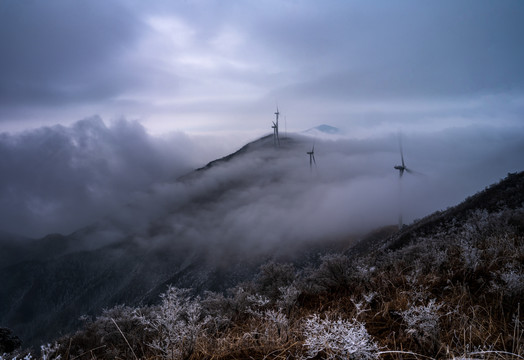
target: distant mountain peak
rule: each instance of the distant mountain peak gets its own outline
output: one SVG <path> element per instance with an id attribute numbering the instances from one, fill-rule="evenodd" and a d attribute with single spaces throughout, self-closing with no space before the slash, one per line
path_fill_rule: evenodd
<path id="1" fill-rule="evenodd" d="M 330 134 L 339 134 L 340 132 L 341 131 L 337 128 L 329 125 L 323 124 L 313 128 L 316 129 L 319 131 Z"/>
<path id="2" fill-rule="evenodd" d="M 305 134 L 317 136 L 318 135 L 339 135 L 341 134 L 341 130 L 335 127 L 326 124 L 322 124 L 322 125 L 317 126 L 304 131 L 303 133 Z"/>

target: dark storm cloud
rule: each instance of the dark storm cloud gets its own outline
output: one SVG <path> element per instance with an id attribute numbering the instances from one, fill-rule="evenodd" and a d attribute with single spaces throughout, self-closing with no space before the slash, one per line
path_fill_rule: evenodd
<path id="1" fill-rule="evenodd" d="M 139 123 L 123 120 L 117 121 L 107 127 L 98 116 L 75 123 L 72 127 L 57 126 L 45 127 L 16 134 L 0 133 L 0 221 L 0 229 L 30 236 L 42 236 L 51 232 L 66 233 L 87 225 L 126 203 L 134 191 L 146 189 L 155 182 L 170 181 L 189 170 L 194 164 L 194 159 L 188 152 L 193 150 L 192 142 L 183 134 L 174 134 L 164 140 L 150 137 Z"/>
<path id="2" fill-rule="evenodd" d="M 25 2 L 7 0 L 0 3 L 0 42 L 2 53 L 0 60 L 0 100 L 3 106 L 20 103 L 31 105 L 45 104 L 60 105 L 86 101 L 105 100 L 136 84 L 137 75 L 132 77 L 122 68 L 119 57 L 126 48 L 132 45 L 141 29 L 139 20 L 124 7 L 115 2 L 91 2 L 73 3 L 61 0 L 52 2 L 31 1 Z"/>
<path id="3" fill-rule="evenodd" d="M 301 31 L 309 24 L 316 34 L 303 37 L 301 53 L 311 62 L 312 73 L 316 75 L 299 84 L 292 85 L 290 91 L 295 87 L 303 94 L 318 97 L 335 98 L 349 96 L 353 99 L 372 98 L 402 98 L 445 97 L 497 93 L 511 91 L 521 93 L 524 89 L 524 73 L 520 65 L 524 60 L 524 48 L 519 35 L 524 32 L 524 25 L 521 20 L 524 14 L 524 4 L 515 1 L 505 2 L 468 1 L 462 2 L 443 1 L 423 4 L 416 2 L 389 3 L 383 2 L 370 4 L 347 2 L 339 6 L 343 8 L 330 14 L 311 15 L 312 19 L 295 29 L 297 44 Z M 286 44 L 291 51 L 297 50 L 293 41 Z M 290 40 L 283 31 L 282 39 Z"/>
<path id="4" fill-rule="evenodd" d="M 520 1 L 503 1 L 375 2 L 301 1 L 245 2 L 208 0 L 189 2 L 92 1 L 84 3 L 57 1 L 52 3 L 5 1 L 0 5 L 0 44 L 2 51 L 0 62 L 0 121 L 29 121 L 35 118 L 48 123 L 59 119 L 85 117 L 85 105 L 91 106 L 89 113 L 105 113 L 110 116 L 145 117 L 150 127 L 169 127 L 200 129 L 255 127 L 261 119 L 258 114 L 278 100 L 287 106 L 295 118 L 310 126 L 320 112 L 338 122 L 336 126 L 348 121 L 347 101 L 361 105 L 386 99 L 406 102 L 452 100 L 463 103 L 486 96 L 506 96 L 521 100 L 524 89 L 524 48 L 520 36 L 524 31 L 524 4 Z M 333 111 L 338 106 L 340 115 Z"/>

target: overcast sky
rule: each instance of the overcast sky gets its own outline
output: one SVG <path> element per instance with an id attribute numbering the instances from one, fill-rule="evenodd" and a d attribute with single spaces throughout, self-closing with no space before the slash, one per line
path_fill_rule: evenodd
<path id="1" fill-rule="evenodd" d="M 98 114 L 106 121 L 121 117 L 140 121 L 151 133 L 179 130 L 191 133 L 211 133 L 241 131 L 252 135 L 267 132 L 277 102 L 290 129 L 302 130 L 325 122 L 359 136 L 401 128 L 425 131 L 482 122 L 506 125 L 521 121 L 524 105 L 524 3 L 518 0 L 498 1 L 307 1 L 288 0 L 262 1 L 198 0 L 188 1 L 104 1 L 33 1 L 1 0 L 0 6 L 0 126 L 4 132 L 45 125 L 68 124 Z"/>
<path id="2" fill-rule="evenodd" d="M 369 149 L 377 138 L 383 150 L 356 164 L 369 183 L 382 183 L 383 170 L 395 177 L 392 161 L 398 161 L 397 133 L 403 133 L 409 157 L 419 156 L 414 166 L 435 175 L 443 189 L 438 202 L 429 203 L 412 218 L 456 203 L 511 171 L 524 170 L 524 1 L 443 0 L 435 1 L 312 1 L 286 0 L 254 1 L 207 0 L 177 1 L 101 0 L 75 1 L 0 0 L 0 215 L 0 228 L 35 236 L 57 231 L 68 232 L 92 221 L 101 210 L 126 200 L 129 193 L 171 180 L 198 166 L 235 150 L 248 141 L 269 133 L 276 105 L 280 108 L 283 131 L 301 131 L 324 123 L 340 128 L 343 135 Z"/>

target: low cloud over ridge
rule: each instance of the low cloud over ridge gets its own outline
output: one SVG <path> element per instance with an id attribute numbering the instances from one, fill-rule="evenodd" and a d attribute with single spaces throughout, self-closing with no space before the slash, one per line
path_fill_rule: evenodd
<path id="1" fill-rule="evenodd" d="M 194 161 L 181 150 L 191 145 L 191 140 L 182 133 L 172 134 L 169 140 L 150 137 L 139 123 L 125 120 L 115 121 L 108 126 L 97 116 L 76 122 L 70 127 L 61 126 L 45 127 L 14 134 L 6 133 L 0 134 L 0 216 L 0 229 L 29 236 L 41 236 L 53 232 L 67 233 L 87 224 L 114 210 L 116 206 L 126 202 L 132 192 L 146 188 L 155 182 L 171 180 L 195 167 Z"/>
<path id="2" fill-rule="evenodd" d="M 403 136 L 406 165 L 418 173 L 404 175 L 400 189 L 398 171 L 392 167 L 400 162 L 397 134 L 366 140 L 344 139 L 328 140 L 292 134 L 282 141 L 282 147 L 275 150 L 271 136 L 264 138 L 248 145 L 246 149 L 223 161 L 216 162 L 205 170 L 194 173 L 178 182 L 159 184 L 146 193 L 137 194 L 133 202 L 112 219 L 122 227 L 147 244 L 170 244 L 176 246 L 190 244 L 196 248 L 209 248 L 214 258 L 222 251 L 234 251 L 244 255 L 258 251 L 269 251 L 276 248 L 289 250 L 304 242 L 332 239 L 365 232 L 378 226 L 396 224 L 401 205 L 405 223 L 461 202 L 466 197 L 503 178 L 507 172 L 522 170 L 524 164 L 519 155 L 524 149 L 524 143 L 519 132 L 488 128 L 455 129 L 429 135 L 407 135 Z M 314 142 L 317 167 L 310 168 L 307 153 Z"/>
<path id="3" fill-rule="evenodd" d="M 79 121 L 70 127 L 47 127 L 21 133 L 0 135 L 1 172 L 5 174 L 0 183 L 0 229 L 31 236 L 41 236 L 51 232 L 67 233 L 104 218 L 120 229 L 115 234 L 125 233 L 147 243 L 233 244 L 240 249 L 269 248 L 282 242 L 307 241 L 365 231 L 377 226 L 396 223 L 399 210 L 399 191 L 402 191 L 402 212 L 406 222 L 457 203 L 511 172 L 522 170 L 524 145 L 522 127 L 509 129 L 484 126 L 452 129 L 430 134 L 405 133 L 403 137 L 404 154 L 407 166 L 421 174 L 405 174 L 399 189 L 398 172 L 392 167 L 400 162 L 397 133 L 361 140 L 336 137 L 332 140 L 293 134 L 276 150 L 270 137 L 251 143 L 246 150 L 205 170 L 192 173 L 192 169 L 202 165 L 202 147 L 181 132 L 165 139 L 149 136 L 138 122 L 122 120 L 106 126 L 99 117 Z M 317 166 L 310 169 L 307 153 L 314 143 Z"/>

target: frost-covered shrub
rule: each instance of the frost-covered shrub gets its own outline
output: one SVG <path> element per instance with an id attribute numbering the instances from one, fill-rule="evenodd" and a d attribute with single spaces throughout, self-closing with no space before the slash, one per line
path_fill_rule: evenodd
<path id="1" fill-rule="evenodd" d="M 101 343 L 106 343 L 123 345 L 127 345 L 126 340 L 132 345 L 136 343 L 139 344 L 142 340 L 144 326 L 140 326 L 140 321 L 137 317 L 134 308 L 122 305 L 118 305 L 109 309 L 104 309 L 101 315 L 97 317 L 88 329 L 90 330 L 84 335 L 100 339 Z M 126 339 L 123 339 L 120 330 L 126 334 Z M 96 344 L 92 343 L 88 346 L 95 346 Z M 84 320 L 88 322 L 90 320 Z"/>
<path id="2" fill-rule="evenodd" d="M 62 359 L 61 355 L 57 355 L 57 351 L 59 350 L 59 344 L 55 342 L 55 343 L 51 344 L 43 345 L 40 347 L 41 351 L 41 359 L 44 360 L 57 360 Z"/>
<path id="3" fill-rule="evenodd" d="M 281 295 L 280 288 L 286 287 L 292 284 L 295 279 L 295 267 L 291 264 L 270 262 L 261 266 L 259 272 L 254 281 L 254 285 L 256 293 L 263 295 L 270 299 L 272 302 L 276 301 Z"/>
<path id="4" fill-rule="evenodd" d="M 257 316 L 261 316 L 263 309 L 269 305 L 270 301 L 267 297 L 257 294 L 253 294 L 255 295 L 248 295 L 246 299 L 248 303 L 246 310 L 247 313 Z"/>
<path id="5" fill-rule="evenodd" d="M 251 305 L 251 301 L 247 298 L 252 295 L 252 291 L 248 291 L 242 284 L 228 290 L 229 294 L 227 298 L 228 306 L 230 309 L 232 317 L 237 317 L 242 315 L 246 313 L 247 309 L 249 309 Z"/>
<path id="6" fill-rule="evenodd" d="M 167 359 L 181 359 L 189 357 L 193 352 L 197 341 L 199 337 L 204 336 L 205 325 L 211 320 L 203 315 L 202 308 L 198 298 L 192 298 L 187 290 L 171 287 L 162 296 L 162 302 L 154 312 L 148 317 L 141 317 L 141 321 L 145 324 L 148 329 L 154 333 L 154 340 L 148 345 L 153 349 L 157 351 L 162 358 Z"/>
<path id="7" fill-rule="evenodd" d="M 280 309 L 278 310 L 270 309 L 254 314 L 257 321 L 252 323 L 253 326 L 249 334 L 245 334 L 245 336 L 257 337 L 267 343 L 282 343 L 287 340 L 289 332 L 289 321 L 287 317 Z"/>
<path id="8" fill-rule="evenodd" d="M 512 265 L 508 265 L 499 273 L 500 279 L 504 282 L 504 286 L 497 286 L 498 290 L 504 291 L 506 293 L 510 295 L 516 296 L 524 293 L 524 273 L 520 267 Z"/>
<path id="9" fill-rule="evenodd" d="M 402 292 L 405 296 L 409 297 L 411 304 L 415 304 L 423 302 L 430 296 L 430 293 L 427 286 L 417 283 L 418 278 L 414 277 L 410 277 L 409 275 L 405 277 L 407 281 L 410 286 L 408 290 Z"/>
<path id="10" fill-rule="evenodd" d="M 206 292 L 204 298 L 201 303 L 207 315 L 211 316 L 211 322 L 208 324 L 211 325 L 211 329 L 217 332 L 223 331 L 229 327 L 235 314 L 235 310 L 233 302 L 230 298 L 226 298 L 223 294 L 219 293 L 211 292 Z"/>
<path id="11" fill-rule="evenodd" d="M 476 270 L 480 263 L 480 256 L 479 249 L 472 242 L 467 239 L 461 238 L 458 244 L 461 250 L 461 256 L 467 269 Z"/>
<path id="12" fill-rule="evenodd" d="M 439 332 L 438 322 L 440 317 L 438 312 L 442 305 L 435 303 L 435 299 L 431 299 L 427 305 L 411 306 L 406 310 L 399 312 L 407 328 L 406 332 L 422 344 L 434 344 L 438 338 Z"/>
<path id="13" fill-rule="evenodd" d="M 364 292 L 363 297 L 366 303 L 369 304 L 377 297 L 378 293 L 373 291 L 374 292 L 365 293 Z"/>
<path id="14" fill-rule="evenodd" d="M 341 254 L 330 254 L 322 257 L 322 262 L 317 270 L 312 271 L 308 278 L 305 280 L 307 284 L 307 289 L 313 293 L 325 291 L 331 289 L 344 288 L 348 288 L 355 280 L 358 274 L 353 265 L 351 260 L 345 255 Z"/>
<path id="15" fill-rule="evenodd" d="M 74 333 L 59 339 L 51 345 L 46 345 L 41 348 L 41 357 L 46 359 L 69 358 L 73 358 L 78 357 L 87 352 L 98 359 L 104 359 L 127 358 L 144 355 L 144 351 L 147 351 L 143 345 L 150 341 L 149 333 L 136 315 L 136 309 L 121 304 L 110 309 L 106 309 L 98 316 L 94 319 L 88 316 L 81 316 L 80 319 L 84 325 Z M 140 309 L 142 316 L 149 316 L 149 308 L 144 308 Z"/>
<path id="16" fill-rule="evenodd" d="M 358 301 L 353 298 L 350 299 L 353 304 L 355 308 L 355 318 L 357 318 L 357 320 L 360 316 L 368 311 L 369 311 L 368 306 L 367 306 L 372 299 L 372 297 L 375 295 L 372 295 L 371 299 L 369 302 L 365 300 L 362 300 Z"/>
<path id="17" fill-rule="evenodd" d="M 278 311 L 274 310 L 267 310 L 264 314 L 264 319 L 274 324 L 279 328 L 287 328 L 288 324 L 288 320 L 285 314 L 281 313 L 283 312 L 279 310 Z"/>
<path id="18" fill-rule="evenodd" d="M 378 357 L 379 353 L 379 348 L 368 333 L 363 323 L 359 322 L 354 319 L 350 321 L 341 319 L 333 320 L 326 318 L 322 319 L 319 315 L 315 314 L 306 319 L 303 329 L 303 334 L 305 338 L 304 345 L 307 349 L 306 353 L 303 359 L 313 358 L 320 354 L 327 359 L 374 359 Z"/>
<path id="19" fill-rule="evenodd" d="M 281 309 L 286 311 L 290 311 L 295 304 L 301 291 L 297 289 L 293 284 L 289 286 L 279 288 L 281 294 L 279 299 L 277 301 L 277 306 Z"/>
<path id="20" fill-rule="evenodd" d="M 357 264 L 355 267 L 356 273 L 358 277 L 362 279 L 366 279 L 373 275 L 375 272 L 376 268 L 375 266 L 371 266 L 364 264 Z"/>
<path id="21" fill-rule="evenodd" d="M 9 354 L 3 353 L 5 354 L 0 354 L 0 360 L 33 360 L 37 359 L 35 358 L 30 354 L 32 353 L 23 354 L 13 353 Z"/>

